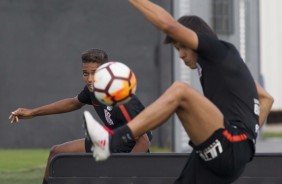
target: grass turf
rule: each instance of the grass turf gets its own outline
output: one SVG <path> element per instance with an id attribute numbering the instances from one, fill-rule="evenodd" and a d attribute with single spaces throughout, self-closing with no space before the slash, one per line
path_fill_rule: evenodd
<path id="1" fill-rule="evenodd" d="M 0 149 L 0 184 L 41 184 L 45 168 L 47 161 L 49 150 L 47 149 Z M 170 152 L 170 150 L 168 149 L 152 147 L 150 149 L 151 152 Z"/>
<path id="2" fill-rule="evenodd" d="M 15 149 L 9 150 L 3 149 L 5 150 L 0 150 L 0 178 L 1 184 L 37 184 L 41 183 L 43 178 L 44 170 L 48 156 L 48 150 L 42 149 L 19 149 L 21 150 Z"/>

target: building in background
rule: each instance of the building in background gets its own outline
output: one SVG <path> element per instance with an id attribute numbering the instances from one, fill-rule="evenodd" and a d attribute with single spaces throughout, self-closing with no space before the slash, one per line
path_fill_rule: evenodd
<path id="1" fill-rule="evenodd" d="M 261 52 L 260 51 L 261 63 L 261 71 L 263 75 L 264 83 L 266 89 L 273 95 L 275 100 L 273 106 L 274 111 L 282 112 L 282 80 L 281 82 L 282 74 L 282 60 L 280 55 L 282 50 L 282 23 L 281 25 L 282 19 L 282 0 L 271 0 L 263 1 L 265 0 L 260 0 L 260 38 L 261 42 L 260 46 Z"/>
<path id="2" fill-rule="evenodd" d="M 80 68 L 80 53 L 86 49 L 93 47 L 99 47 L 107 50 L 111 59 L 122 61 L 129 65 L 135 72 L 138 82 L 137 94 L 146 106 L 154 101 L 175 80 L 185 81 L 201 91 L 199 80 L 196 71 L 192 71 L 184 65 L 170 45 L 163 45 L 164 35 L 150 24 L 133 8 L 125 1 L 95 1 L 87 0 L 82 3 L 76 0 L 48 1 L 40 1 L 31 0 L 19 1 L 1 0 L 0 22 L 4 25 L 0 29 L 1 40 L 0 49 L 0 80 L 1 84 L 0 97 L 0 148 L 19 148 L 50 147 L 51 145 L 79 138 L 85 135 L 81 126 L 81 110 L 63 115 L 57 115 L 40 117 L 29 120 L 15 126 L 9 124 L 8 117 L 10 112 L 19 106 L 31 108 L 55 101 L 62 98 L 71 97 L 79 93 L 83 85 Z M 185 14 L 194 14 L 200 16 L 212 26 L 221 39 L 231 42 L 237 47 L 250 69 L 255 79 L 261 83 L 275 98 L 274 110 L 281 112 L 282 108 L 282 82 L 279 81 L 282 68 L 282 63 L 279 59 L 279 52 L 282 48 L 281 37 L 282 1 L 278 0 L 169 0 L 165 1 L 157 0 L 154 1 L 172 13 L 177 18 Z M 186 152 L 192 150 L 188 145 L 189 140 L 176 115 L 165 124 L 154 131 L 153 146 L 172 148 L 175 152 Z"/>
<path id="3" fill-rule="evenodd" d="M 86 109 L 99 119 L 93 108 L 89 105 L 80 110 L 65 114 L 44 116 L 22 121 L 18 124 L 10 124 L 8 118 L 11 112 L 19 107 L 32 108 L 40 106 L 65 98 L 77 96 L 85 85 L 82 79 L 80 54 L 88 48 L 100 48 L 106 50 L 110 60 L 123 62 L 132 68 L 137 78 L 137 95 L 146 106 L 156 99 L 172 82 L 171 60 L 172 48 L 162 43 L 162 34 L 150 24 L 126 1 L 98 1 L 86 0 L 82 1 L 74 0 L 48 0 L 28 0 L 22 1 L 0 0 L 0 18 L 1 26 L 0 33 L 1 37 L 0 54 L 0 148 L 48 148 L 53 145 L 84 137 L 84 131 L 82 127 L 82 112 Z M 172 139 L 171 132 L 172 121 L 170 119 L 167 124 L 154 131 L 153 145 L 163 147 L 169 147 Z M 170 9 L 170 0 L 159 2 L 161 6 Z"/>

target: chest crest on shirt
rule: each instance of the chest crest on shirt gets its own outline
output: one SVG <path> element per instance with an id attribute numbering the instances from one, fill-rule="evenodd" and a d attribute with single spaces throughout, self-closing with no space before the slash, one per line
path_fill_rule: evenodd
<path id="1" fill-rule="evenodd" d="M 105 118 L 108 124 L 110 125 L 114 125 L 114 124 L 111 118 L 111 113 L 106 109 L 104 109 Z"/>

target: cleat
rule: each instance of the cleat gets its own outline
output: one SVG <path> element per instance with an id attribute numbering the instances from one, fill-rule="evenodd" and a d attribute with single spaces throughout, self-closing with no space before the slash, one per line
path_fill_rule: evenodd
<path id="1" fill-rule="evenodd" d="M 89 137 L 92 142 L 93 145 L 91 149 L 93 149 L 93 157 L 94 157 L 96 161 L 101 161 L 105 160 L 110 156 L 109 139 L 109 133 L 105 130 L 103 126 L 98 123 L 93 117 L 90 112 L 86 111 L 84 111 L 84 116 L 83 114 L 84 121 L 84 125 L 86 132 L 87 137 Z"/>

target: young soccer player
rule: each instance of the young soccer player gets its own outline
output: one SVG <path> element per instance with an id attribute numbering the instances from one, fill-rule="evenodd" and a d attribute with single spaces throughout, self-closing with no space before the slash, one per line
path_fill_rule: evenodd
<path id="1" fill-rule="evenodd" d="M 108 62 L 108 57 L 105 51 L 98 49 L 91 49 L 82 53 L 82 67 L 83 79 L 86 84 L 84 88 L 76 97 L 64 99 L 47 105 L 32 109 L 19 108 L 12 112 L 9 118 L 12 123 L 18 123 L 19 119 L 23 119 L 46 115 L 64 113 L 80 109 L 82 107 L 86 104 L 88 105 L 92 105 L 106 127 L 112 130 L 124 125 L 144 109 L 143 105 L 135 95 L 127 104 L 114 107 L 104 105 L 98 102 L 93 93 L 93 77 L 96 69 L 101 65 Z M 50 151 L 47 165 L 45 171 L 44 179 L 43 183 L 46 183 L 49 175 L 49 165 L 52 158 L 59 153 L 90 153 L 92 145 L 88 137 L 76 140 L 53 146 Z M 149 131 L 144 134 L 137 140 L 133 140 L 121 145 L 114 151 L 115 153 L 142 152 L 147 152 L 149 149 L 151 137 L 151 132 Z"/>
<path id="2" fill-rule="evenodd" d="M 117 129 L 110 135 L 106 130 L 97 137 L 93 136 L 95 129 L 99 131 L 98 125 L 92 117 L 85 113 L 86 124 L 95 123 L 95 126 L 87 127 L 92 132 L 91 139 L 100 155 L 96 155 L 98 159 L 105 159 L 121 144 L 139 137 L 147 131 L 162 125 L 174 112 L 178 116 L 191 141 L 190 142 L 193 150 L 181 174 L 175 183 L 183 183 L 203 184 L 207 183 L 220 184 L 231 183 L 237 179 L 243 171 L 246 164 L 252 160 L 255 152 L 255 146 L 258 129 L 263 123 L 271 109 L 273 99 L 259 84 L 255 82 L 236 48 L 230 43 L 218 39 L 217 35 L 211 29 L 202 19 L 196 16 L 183 16 L 177 21 L 166 11 L 161 7 L 148 0 L 128 0 L 132 5 L 144 15 L 146 19 L 156 27 L 167 35 L 164 43 L 171 43 L 178 50 L 179 56 L 189 68 L 198 70 L 200 80 L 203 90 L 203 95 L 194 89 L 188 84 L 177 81 L 172 84 L 158 99 L 132 120 L 129 124 Z M 107 142 L 107 146 L 109 150 L 102 149 L 102 145 L 98 144 L 99 140 L 103 140 Z"/>

